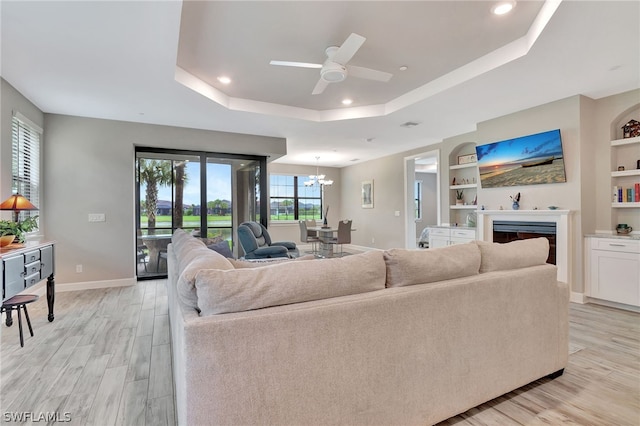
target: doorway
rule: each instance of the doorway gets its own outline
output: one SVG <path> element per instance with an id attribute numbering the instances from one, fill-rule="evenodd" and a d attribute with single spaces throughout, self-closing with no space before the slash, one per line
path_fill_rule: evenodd
<path id="1" fill-rule="evenodd" d="M 405 158 L 405 232 L 405 248 L 414 248 L 418 247 L 421 234 L 425 227 L 439 224 L 441 220 L 440 197 L 440 184 L 439 150 L 425 152 Z"/>
<path id="2" fill-rule="evenodd" d="M 261 210 L 269 204 L 260 198 L 265 194 L 266 180 L 262 171 L 266 169 L 266 157 L 144 148 L 137 148 L 135 157 L 136 175 L 136 269 L 138 279 L 149 279 L 167 277 L 167 248 L 174 230 L 180 228 L 204 240 L 208 244 L 228 244 L 231 251 L 235 251 L 236 229 L 239 224 L 246 221 L 264 221 L 268 213 Z"/>

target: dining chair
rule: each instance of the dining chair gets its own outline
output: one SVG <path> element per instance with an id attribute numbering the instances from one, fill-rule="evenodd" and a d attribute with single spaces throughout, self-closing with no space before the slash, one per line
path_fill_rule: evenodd
<path id="1" fill-rule="evenodd" d="M 301 220 L 299 221 L 300 231 L 300 236 L 301 242 L 306 243 L 311 243 L 312 247 L 311 253 L 317 253 L 317 248 L 316 244 L 320 242 L 319 238 L 316 231 L 308 231 L 308 221 Z"/>
<path id="2" fill-rule="evenodd" d="M 351 234 L 352 220 L 341 220 L 338 225 L 337 237 L 333 238 L 327 242 L 330 244 L 340 245 L 340 257 L 344 256 L 343 248 L 343 244 L 351 244 Z"/>
<path id="3" fill-rule="evenodd" d="M 136 251 L 137 260 L 138 264 L 143 262 L 145 272 L 147 272 L 147 263 L 148 247 L 144 243 L 142 239 L 142 233 L 140 229 L 137 229 L 137 243 L 136 241 L 137 246 Z"/>

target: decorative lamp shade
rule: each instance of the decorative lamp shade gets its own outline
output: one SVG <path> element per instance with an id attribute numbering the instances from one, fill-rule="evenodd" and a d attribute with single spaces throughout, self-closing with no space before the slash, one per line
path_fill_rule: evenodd
<path id="1" fill-rule="evenodd" d="M 37 210 L 39 209 L 35 206 L 27 199 L 23 196 L 18 193 L 12 195 L 6 200 L 0 204 L 0 210 L 22 211 L 23 210 Z"/>

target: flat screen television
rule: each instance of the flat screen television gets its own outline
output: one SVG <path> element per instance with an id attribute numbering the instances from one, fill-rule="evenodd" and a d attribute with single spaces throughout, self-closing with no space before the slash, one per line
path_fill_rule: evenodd
<path id="1" fill-rule="evenodd" d="M 483 145 L 476 146 L 477 161 L 479 169 L 481 186 L 485 188 L 490 188 L 536 184 L 562 183 L 566 182 L 562 143 L 560 129 L 549 131 Z"/>

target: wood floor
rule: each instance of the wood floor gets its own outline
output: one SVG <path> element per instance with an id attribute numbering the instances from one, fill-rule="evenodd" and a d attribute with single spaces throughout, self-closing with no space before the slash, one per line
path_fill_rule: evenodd
<path id="1" fill-rule="evenodd" d="M 17 323 L 9 329 L 2 324 L 0 338 L 0 423 L 9 423 L 9 414 L 29 413 L 33 417 L 57 414 L 59 421 L 70 417 L 73 425 L 175 425 L 173 386 L 171 375 L 171 354 L 165 280 L 140 282 L 130 287 L 58 293 L 56 297 L 55 322 L 49 323 L 46 318 L 46 302 L 43 298 L 28 307 L 36 336 L 30 337 L 26 329 L 25 348 L 19 346 Z M 571 305 L 569 365 L 564 375 L 554 380 L 543 379 L 445 421 L 440 425 L 640 425 L 640 314 L 594 305 Z M 53 424 L 39 418 L 35 425 Z"/>

